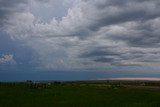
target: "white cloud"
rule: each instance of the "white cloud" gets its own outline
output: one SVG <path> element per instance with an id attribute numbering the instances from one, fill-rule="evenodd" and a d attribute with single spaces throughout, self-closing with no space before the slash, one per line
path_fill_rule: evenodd
<path id="1" fill-rule="evenodd" d="M 13 57 L 14 56 L 10 54 L 8 55 L 3 55 L 0 59 L 0 64 L 6 64 L 4 63 L 15 64 L 16 63 Z"/>

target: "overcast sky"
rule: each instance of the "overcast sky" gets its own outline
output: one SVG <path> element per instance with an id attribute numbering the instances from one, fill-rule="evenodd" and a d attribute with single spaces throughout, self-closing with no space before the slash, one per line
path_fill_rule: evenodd
<path id="1" fill-rule="evenodd" d="M 0 0 L 0 80 L 14 80 L 37 79 L 50 79 L 65 80 L 88 79 L 93 79 L 117 77 L 160 77 L 160 0 Z"/>

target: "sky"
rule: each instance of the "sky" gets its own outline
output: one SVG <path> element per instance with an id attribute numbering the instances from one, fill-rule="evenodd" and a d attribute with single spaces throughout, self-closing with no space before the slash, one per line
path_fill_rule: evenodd
<path id="1" fill-rule="evenodd" d="M 0 81 L 35 80 L 90 80 L 110 78 L 160 78 L 160 8 L 160 0 L 0 0 Z"/>

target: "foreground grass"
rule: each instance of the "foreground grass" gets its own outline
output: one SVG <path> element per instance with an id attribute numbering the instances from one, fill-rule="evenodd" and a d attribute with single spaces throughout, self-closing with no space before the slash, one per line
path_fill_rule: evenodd
<path id="1" fill-rule="evenodd" d="M 160 105 L 159 98 L 160 100 L 160 91 L 155 91 L 139 89 L 116 88 L 111 88 L 96 86 L 86 85 L 82 86 L 78 85 L 53 85 L 49 88 L 45 89 L 34 89 L 30 88 L 27 84 L 19 84 L 21 83 L 14 85 L 7 84 L 3 85 L 0 86 L 0 107 L 159 107 Z"/>

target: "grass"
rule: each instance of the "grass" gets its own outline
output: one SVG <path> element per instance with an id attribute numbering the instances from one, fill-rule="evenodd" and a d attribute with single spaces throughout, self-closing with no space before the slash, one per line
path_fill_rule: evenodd
<path id="1" fill-rule="evenodd" d="M 159 107 L 160 105 L 159 98 L 160 100 L 160 91 L 156 91 L 140 89 L 136 89 L 118 88 L 113 88 L 103 87 L 92 85 L 52 85 L 48 88 L 40 89 L 36 89 L 30 88 L 27 84 L 23 83 L 10 84 L 5 83 L 0 85 L 0 107 Z"/>

